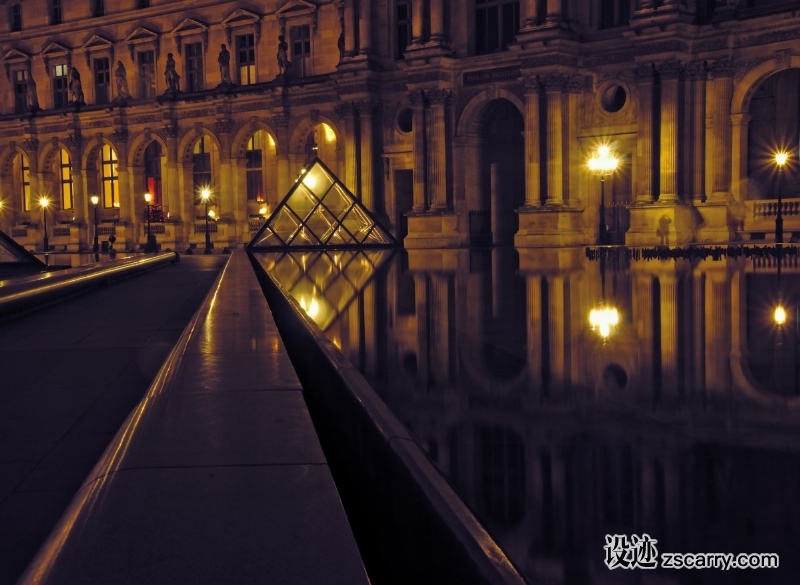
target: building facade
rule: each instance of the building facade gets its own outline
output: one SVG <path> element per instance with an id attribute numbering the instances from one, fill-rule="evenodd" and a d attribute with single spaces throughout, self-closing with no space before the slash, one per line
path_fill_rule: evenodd
<path id="1" fill-rule="evenodd" d="M 319 156 L 406 247 L 426 248 L 492 244 L 525 247 L 619 243 L 650 245 L 774 238 L 779 201 L 786 239 L 800 233 L 800 197 L 796 198 L 800 99 L 800 2 L 749 0 L 745 2 L 622 0 L 298 0 L 257 2 L 146 0 L 67 2 L 60 0 L 0 0 L 0 198 L 0 227 L 30 249 L 43 247 L 45 213 L 52 248 L 73 250 L 89 248 L 95 233 L 128 249 L 144 246 L 149 223 L 161 247 L 183 249 L 205 240 L 206 208 L 214 214 L 209 230 L 216 248 L 246 244 L 313 156 Z M 588 170 L 587 161 L 601 145 L 608 145 L 619 166 L 602 179 Z M 780 172 L 772 156 L 783 148 L 789 152 L 789 164 Z"/>

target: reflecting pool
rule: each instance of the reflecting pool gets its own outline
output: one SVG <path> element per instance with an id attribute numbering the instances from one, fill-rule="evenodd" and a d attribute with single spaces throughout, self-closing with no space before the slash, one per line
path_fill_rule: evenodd
<path id="1" fill-rule="evenodd" d="M 588 260 L 585 249 L 500 249 L 484 250 L 269 253 L 256 256 L 373 385 L 530 583 L 798 583 L 800 568 L 794 554 L 800 541 L 800 271 L 797 256 L 783 258 L 780 268 L 775 258 L 640 260 L 628 258 Z M 606 535 L 646 535 L 655 540 L 660 562 L 664 553 L 779 553 L 780 569 L 610 571 L 606 564 Z"/>

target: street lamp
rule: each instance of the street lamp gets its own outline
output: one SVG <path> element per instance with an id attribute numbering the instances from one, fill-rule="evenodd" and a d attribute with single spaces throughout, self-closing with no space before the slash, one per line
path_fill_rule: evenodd
<path id="1" fill-rule="evenodd" d="M 211 254 L 211 245 L 209 227 L 209 211 L 208 207 L 211 194 L 209 188 L 204 188 L 201 192 L 201 198 L 205 205 L 205 245 L 204 254 Z"/>
<path id="2" fill-rule="evenodd" d="M 144 195 L 147 207 L 147 242 L 144 251 L 146 253 L 155 253 L 157 250 L 156 238 L 151 232 L 151 204 L 153 195 L 147 191 Z"/>
<path id="3" fill-rule="evenodd" d="M 599 211 L 599 228 L 598 243 L 602 245 L 606 244 L 607 236 L 607 226 L 605 220 L 605 212 L 604 189 L 605 178 L 613 173 L 616 169 L 618 165 L 618 159 L 612 155 L 609 145 L 601 145 L 594 154 L 588 161 L 589 170 L 600 178 L 601 186 L 601 197 Z"/>
<path id="4" fill-rule="evenodd" d="M 783 171 L 784 167 L 788 161 L 788 152 L 782 151 L 775 154 L 774 160 L 778 168 L 778 196 L 777 213 L 775 222 L 776 226 L 776 233 L 775 240 L 777 244 L 783 244 L 783 228 L 782 205 L 782 193 L 781 186 Z"/>
<path id="5" fill-rule="evenodd" d="M 89 197 L 94 207 L 94 227 L 93 250 L 94 254 L 99 254 L 99 246 L 98 223 L 98 211 L 99 197 L 96 195 Z"/>
<path id="6" fill-rule="evenodd" d="M 46 212 L 50 202 L 49 198 L 45 196 L 41 196 L 39 200 L 40 207 L 42 208 L 43 215 L 44 233 L 44 237 L 43 244 L 45 253 L 49 251 L 49 242 L 47 230 Z"/>

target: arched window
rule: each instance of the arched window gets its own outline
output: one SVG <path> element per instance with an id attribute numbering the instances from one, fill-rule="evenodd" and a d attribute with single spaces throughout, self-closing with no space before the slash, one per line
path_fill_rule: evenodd
<path id="1" fill-rule="evenodd" d="M 264 194 L 263 167 L 263 140 L 264 132 L 261 130 L 257 130 L 248 142 L 246 156 L 247 160 L 246 167 L 247 200 L 261 202 L 265 200 Z"/>
<path id="2" fill-rule="evenodd" d="M 115 151 L 108 145 L 102 146 L 102 170 L 103 192 L 103 204 L 105 208 L 120 208 L 118 186 L 117 157 Z"/>
<path id="3" fill-rule="evenodd" d="M 154 208 L 159 208 L 162 204 L 161 164 L 162 152 L 160 144 L 153 140 L 147 147 L 144 154 L 146 191 L 153 195 L 152 204 Z"/>
<path id="4" fill-rule="evenodd" d="M 30 176 L 29 162 L 27 156 L 21 153 L 18 157 L 19 162 L 17 175 L 19 188 L 22 201 L 22 206 L 24 211 L 31 211 L 32 205 L 31 197 Z"/>
<path id="5" fill-rule="evenodd" d="M 193 153 L 193 183 L 194 199 L 196 206 L 201 203 L 200 193 L 202 189 L 211 187 L 212 180 L 211 165 L 211 146 L 209 137 L 204 135 L 196 142 Z"/>
<path id="6" fill-rule="evenodd" d="M 59 153 L 59 177 L 62 209 L 67 210 L 74 209 L 73 190 L 73 181 L 71 165 L 69 154 L 65 149 L 61 149 Z"/>

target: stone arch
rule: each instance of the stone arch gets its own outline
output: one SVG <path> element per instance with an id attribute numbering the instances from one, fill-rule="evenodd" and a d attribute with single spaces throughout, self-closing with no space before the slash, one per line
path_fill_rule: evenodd
<path id="1" fill-rule="evenodd" d="M 456 136 L 462 136 L 475 135 L 480 133 L 484 114 L 490 103 L 500 98 L 505 99 L 516 106 L 524 120 L 525 116 L 525 105 L 516 94 L 507 90 L 499 88 L 489 88 L 475 95 L 467 104 L 464 108 L 457 124 L 457 131 Z"/>
<path id="2" fill-rule="evenodd" d="M 208 136 L 211 140 L 218 152 L 221 152 L 221 144 L 217 135 L 209 128 L 201 124 L 197 124 L 194 129 L 187 132 L 182 138 L 178 148 L 178 162 L 191 165 L 194 146 L 197 140 L 203 135 Z"/>
<path id="3" fill-rule="evenodd" d="M 77 162 L 80 162 L 80 149 L 71 147 L 61 140 L 55 137 L 50 141 L 45 142 L 38 153 L 39 157 L 38 162 L 40 171 L 45 172 L 52 168 L 56 158 L 60 150 L 65 150 L 69 153 L 73 168 Z"/>
<path id="4" fill-rule="evenodd" d="M 160 132 L 150 131 L 146 130 L 134 136 L 129 147 L 128 158 L 128 166 L 132 168 L 136 166 L 142 166 L 144 163 L 144 154 L 146 149 L 152 141 L 158 142 L 164 152 L 168 155 L 169 151 L 165 137 Z"/>
<path id="5" fill-rule="evenodd" d="M 22 154 L 26 156 L 30 164 L 32 154 L 18 144 L 12 142 L 8 148 L 0 151 L 0 176 L 5 177 L 11 177 L 13 163 L 17 155 Z"/>
<path id="6" fill-rule="evenodd" d="M 741 203 L 748 198 L 748 189 L 751 188 L 748 175 L 750 106 L 753 96 L 760 85 L 770 76 L 790 68 L 800 68 L 800 55 L 791 55 L 786 51 L 779 51 L 774 58 L 759 64 L 746 72 L 734 87 L 731 103 L 732 138 L 732 154 L 731 185 L 734 198 Z"/>
<path id="7" fill-rule="evenodd" d="M 337 123 L 328 116 L 321 113 L 315 116 L 305 117 L 296 124 L 290 138 L 289 147 L 289 153 L 296 155 L 304 155 L 304 146 L 308 135 L 314 127 L 321 123 L 327 124 L 335 132 L 337 143 L 337 148 L 343 137 Z"/>
<path id="8" fill-rule="evenodd" d="M 274 128 L 262 120 L 252 119 L 241 126 L 234 135 L 231 144 L 231 150 L 232 158 L 237 159 L 244 159 L 246 155 L 247 143 L 257 130 L 261 130 L 268 134 L 277 145 L 278 141 L 277 134 Z"/>
<path id="9" fill-rule="evenodd" d="M 97 159 L 103 145 L 109 145 L 115 152 L 119 160 L 120 148 L 115 142 L 104 136 L 100 135 L 94 139 L 90 140 L 84 149 L 81 158 L 81 168 L 88 170 L 96 168 L 94 163 Z"/>

